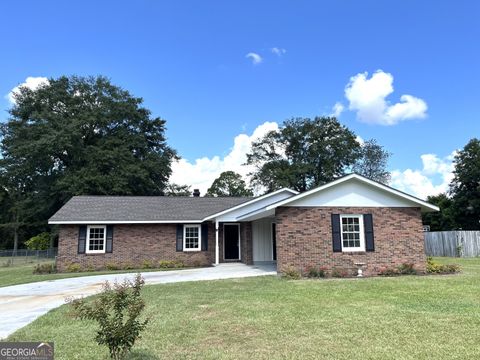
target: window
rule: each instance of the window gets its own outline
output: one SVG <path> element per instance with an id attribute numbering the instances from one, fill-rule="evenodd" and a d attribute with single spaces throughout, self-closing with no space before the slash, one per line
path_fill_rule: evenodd
<path id="1" fill-rule="evenodd" d="M 105 253 L 106 233 L 106 226 L 88 226 L 87 231 L 87 242 L 86 253 Z"/>
<path id="2" fill-rule="evenodd" d="M 341 215 L 341 229 L 342 247 L 342 251 L 365 251 L 365 245 L 363 225 L 363 215 Z"/>
<path id="3" fill-rule="evenodd" d="M 199 225 L 186 225 L 184 226 L 183 247 L 184 251 L 200 251 L 201 249 L 201 226 Z"/>

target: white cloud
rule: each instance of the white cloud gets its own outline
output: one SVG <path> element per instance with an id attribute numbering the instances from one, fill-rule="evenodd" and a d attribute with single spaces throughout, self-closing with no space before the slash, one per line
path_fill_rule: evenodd
<path id="1" fill-rule="evenodd" d="M 438 157 L 436 154 L 427 154 L 421 155 L 422 165 L 422 169 L 407 169 L 403 171 L 395 170 L 391 172 L 391 185 L 398 189 L 424 199 L 430 195 L 436 195 L 442 192 L 446 192 L 453 177 L 454 164 L 453 162 L 456 150 L 449 155 L 443 158 Z"/>
<path id="2" fill-rule="evenodd" d="M 219 176 L 221 172 L 231 170 L 241 174 L 247 182 L 247 174 L 253 170 L 251 166 L 242 165 L 247 161 L 246 154 L 250 151 L 252 142 L 262 137 L 271 130 L 278 130 L 279 126 L 276 122 L 266 122 L 258 126 L 250 136 L 246 134 L 240 134 L 235 137 L 233 146 L 228 154 L 223 159 L 216 155 L 212 158 L 205 157 L 197 159 L 193 162 L 182 159 L 172 165 L 172 175 L 169 180 L 174 183 L 191 185 L 194 188 L 199 188 L 203 196 L 214 180 Z"/>
<path id="3" fill-rule="evenodd" d="M 49 82 L 47 78 L 45 77 L 27 77 L 25 81 L 12 89 L 4 98 L 8 99 L 11 104 L 15 104 L 14 94 L 18 93 L 20 87 L 26 87 L 32 89 L 30 90 L 34 90 L 36 89 L 41 85 L 45 83 L 48 84 Z"/>
<path id="4" fill-rule="evenodd" d="M 275 47 L 271 48 L 271 52 L 276 55 L 280 57 L 286 53 L 286 49 L 282 48 Z"/>
<path id="5" fill-rule="evenodd" d="M 332 108 L 332 112 L 329 116 L 333 117 L 338 118 L 344 110 L 344 106 L 342 103 L 338 102 L 336 102 L 334 106 Z"/>
<path id="6" fill-rule="evenodd" d="M 252 59 L 251 60 L 254 65 L 260 64 L 263 60 L 263 59 L 259 54 L 252 52 L 248 53 L 246 56 L 246 58 Z"/>
<path id="7" fill-rule="evenodd" d="M 357 118 L 363 122 L 384 125 L 395 125 L 401 121 L 418 118 L 422 118 L 426 117 L 427 105 L 425 101 L 411 95 L 402 95 L 399 102 L 391 105 L 386 98 L 394 92 L 392 74 L 377 70 L 368 80 L 368 72 L 360 73 L 350 78 L 349 82 L 345 88 L 345 96 L 349 102 L 349 109 L 357 112 Z"/>

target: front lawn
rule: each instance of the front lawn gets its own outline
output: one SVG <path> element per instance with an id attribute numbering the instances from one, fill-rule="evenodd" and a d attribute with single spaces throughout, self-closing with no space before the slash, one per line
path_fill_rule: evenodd
<path id="1" fill-rule="evenodd" d="M 480 358 L 480 259 L 443 259 L 439 261 L 461 263 L 463 274 L 444 276 L 409 276 L 389 278 L 308 280 L 290 281 L 275 277 L 270 277 L 146 286 L 144 293 L 151 322 L 129 358 L 134 359 L 469 359 Z M 12 335 L 8 340 L 37 341 L 55 341 L 56 359 L 107 359 L 107 351 L 94 342 L 95 324 L 84 321 L 70 321 L 66 305 L 49 313 Z"/>
<path id="2" fill-rule="evenodd" d="M 33 274 L 33 269 L 37 263 L 50 263 L 53 261 L 44 261 L 42 262 L 37 262 L 27 263 L 19 262 L 13 265 L 7 266 L 0 266 L 0 288 L 7 286 L 50 280 L 87 276 L 109 274 L 114 274 L 131 273 L 156 271 L 175 270 L 180 270 L 178 269 L 157 269 L 117 270 L 92 271 L 86 272 L 64 273 L 42 274 Z"/>

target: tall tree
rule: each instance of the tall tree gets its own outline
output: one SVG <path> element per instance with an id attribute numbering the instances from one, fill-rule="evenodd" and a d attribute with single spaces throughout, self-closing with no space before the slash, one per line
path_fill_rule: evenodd
<path id="1" fill-rule="evenodd" d="M 192 195 L 191 187 L 188 185 L 182 185 L 174 183 L 169 183 L 166 187 L 164 193 L 165 196 L 188 196 Z"/>
<path id="2" fill-rule="evenodd" d="M 441 209 L 437 212 L 423 213 L 422 215 L 423 225 L 429 225 L 431 231 L 443 231 L 454 230 L 458 227 L 455 221 L 454 214 L 453 203 L 452 199 L 444 193 L 436 195 L 427 197 L 428 202 L 437 206 Z"/>
<path id="3" fill-rule="evenodd" d="M 463 149 L 459 151 L 455 157 L 455 163 L 454 178 L 450 186 L 450 190 L 454 204 L 456 222 L 458 226 L 465 230 L 476 230 L 480 229 L 480 139 L 474 138 L 467 143 Z"/>
<path id="4" fill-rule="evenodd" d="M 219 177 L 215 180 L 207 191 L 206 196 L 219 196 L 230 197 L 253 196 L 252 190 L 248 188 L 245 181 L 242 179 L 241 175 L 233 171 L 226 171 L 221 173 Z"/>
<path id="5" fill-rule="evenodd" d="M 0 183 L 14 202 L 11 222 L 21 224 L 32 219 L 45 225 L 46 219 L 72 195 L 89 194 L 134 195 L 147 195 L 162 194 L 171 173 L 171 162 L 177 153 L 166 144 L 165 133 L 165 120 L 151 116 L 150 111 L 142 106 L 142 98 L 133 97 L 128 91 L 112 84 L 106 77 L 62 77 L 47 82 L 35 90 L 22 87 L 15 96 L 15 103 L 9 112 L 11 117 L 1 128 Z"/>
<path id="6" fill-rule="evenodd" d="M 373 180 L 386 184 L 390 181 L 390 174 L 387 170 L 388 161 L 391 155 L 390 153 L 383 148 L 383 146 L 379 145 L 375 139 L 365 141 L 361 146 L 360 156 L 352 167 L 352 171 Z"/>
<path id="7" fill-rule="evenodd" d="M 285 121 L 279 130 L 269 132 L 262 138 L 252 144 L 252 150 L 247 156 L 247 164 L 256 167 L 252 174 L 252 184 L 263 187 L 270 191 L 283 187 L 289 187 L 299 191 L 304 191 L 332 180 L 344 174 L 347 168 L 352 166 L 360 155 L 360 145 L 356 140 L 355 134 L 332 117 L 317 117 L 313 119 L 305 118 L 296 118 Z"/>

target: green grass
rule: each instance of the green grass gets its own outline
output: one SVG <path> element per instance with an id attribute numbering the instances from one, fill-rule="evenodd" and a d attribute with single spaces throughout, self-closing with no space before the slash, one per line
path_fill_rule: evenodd
<path id="1" fill-rule="evenodd" d="M 135 273 L 141 271 L 156 271 L 179 270 L 177 269 L 151 269 L 133 270 L 95 271 L 87 272 L 65 273 L 41 274 L 33 274 L 33 269 L 37 263 L 44 263 L 49 261 L 43 261 L 27 263 L 19 262 L 9 266 L 0 266 L 0 288 L 6 286 L 42 281 L 69 278 L 73 278 L 82 276 L 86 276 L 121 273 Z"/>
<path id="2" fill-rule="evenodd" d="M 144 290 L 147 307 L 146 312 L 151 318 L 151 322 L 129 357 L 131 359 L 469 359 L 480 358 L 480 259 L 442 259 L 438 261 L 461 263 L 463 270 L 462 274 L 443 276 L 409 276 L 384 278 L 308 280 L 290 281 L 276 277 L 270 277 L 146 286 Z M 85 321 L 73 321 L 69 318 L 67 305 L 50 312 L 11 336 L 8 340 L 27 341 L 55 341 L 56 359 L 107 359 L 107 350 L 94 343 L 95 323 Z"/>

